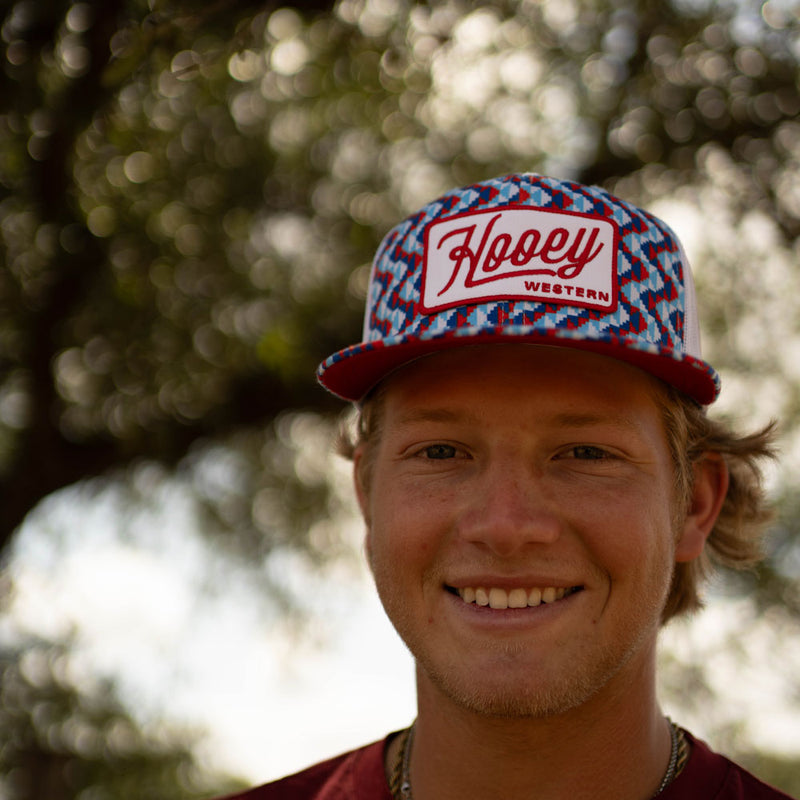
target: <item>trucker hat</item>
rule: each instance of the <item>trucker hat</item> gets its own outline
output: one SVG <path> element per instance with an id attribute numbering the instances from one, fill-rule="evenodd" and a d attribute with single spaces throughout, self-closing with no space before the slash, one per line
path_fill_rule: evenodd
<path id="1" fill-rule="evenodd" d="M 334 353 L 319 366 L 318 379 L 325 388 L 344 399 L 357 402 L 390 373 L 413 360 L 451 347 L 492 342 L 520 342 L 581 349 L 625 361 L 672 385 L 701 404 L 711 404 L 719 394 L 719 376 L 702 358 L 694 283 L 680 242 L 665 222 L 599 188 L 527 173 L 513 174 L 455 189 L 430 203 L 391 230 L 380 245 L 371 268 L 362 342 Z"/>

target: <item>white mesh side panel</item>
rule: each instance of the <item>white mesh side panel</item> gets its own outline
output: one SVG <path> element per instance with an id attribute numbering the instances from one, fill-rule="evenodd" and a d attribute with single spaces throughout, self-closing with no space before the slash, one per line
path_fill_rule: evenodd
<path id="1" fill-rule="evenodd" d="M 701 359 L 701 349 L 700 332 L 698 312 L 694 281 L 689 263 L 682 245 L 678 241 L 681 259 L 684 269 L 684 303 L 685 311 L 683 348 L 685 353 Z"/>

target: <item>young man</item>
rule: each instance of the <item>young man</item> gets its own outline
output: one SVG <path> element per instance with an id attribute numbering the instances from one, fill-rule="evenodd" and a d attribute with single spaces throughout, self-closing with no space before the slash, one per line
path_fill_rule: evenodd
<path id="1" fill-rule="evenodd" d="M 699 607 L 699 583 L 711 561 L 746 565 L 758 558 L 758 535 L 765 519 L 756 461 L 770 453 L 769 432 L 739 438 L 704 415 L 720 390 L 717 374 L 701 359 L 694 289 L 688 265 L 677 238 L 663 222 L 599 189 L 522 173 L 451 191 L 389 232 L 376 255 L 369 290 L 363 342 L 331 356 L 319 369 L 320 382 L 332 392 L 359 405 L 358 439 L 346 448 L 354 459 L 356 488 L 367 529 L 367 553 L 384 608 L 417 661 L 418 719 L 409 730 L 240 796 L 241 800 L 297 799 L 413 800 L 604 800 L 784 798 L 665 718 L 655 694 L 657 636 L 666 620 Z"/>

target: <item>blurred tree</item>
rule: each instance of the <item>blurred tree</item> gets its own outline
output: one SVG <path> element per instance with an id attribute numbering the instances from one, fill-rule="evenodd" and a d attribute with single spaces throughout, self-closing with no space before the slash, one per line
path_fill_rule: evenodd
<path id="1" fill-rule="evenodd" d="M 246 275 L 230 269 L 226 253 L 263 203 L 262 184 L 272 171 L 268 149 L 237 134 L 233 119 L 211 90 L 226 94 L 227 59 L 235 50 L 235 22 L 249 11 L 248 3 L 211 3 L 203 14 L 170 4 L 150 14 L 138 3 L 19 3 L 10 8 L 2 31 L 7 42 L 2 100 L 2 236 L 5 266 L 0 291 L 2 310 L 0 357 L 4 374 L 0 447 L 0 545 L 5 544 L 28 510 L 51 491 L 143 456 L 173 464 L 196 438 L 271 419 L 283 408 L 302 406 L 311 378 L 286 380 L 257 361 L 254 344 L 269 324 L 268 301 Z M 294 209 L 306 200 L 300 190 L 275 205 Z M 197 37 L 204 52 L 187 50 Z M 206 64 L 210 74 L 205 81 L 200 70 Z M 160 96 L 162 106 L 148 108 Z"/>
<path id="2" fill-rule="evenodd" d="M 336 503 L 322 474 L 293 470 L 306 431 L 325 428 L 337 407 L 313 382 L 313 368 L 328 352 L 357 339 L 368 262 L 381 235 L 398 219 L 449 186 L 527 168 L 596 183 L 684 220 L 704 301 L 708 358 L 723 367 L 729 415 L 760 420 L 775 414 L 785 421 L 785 472 L 775 478 L 775 495 L 791 499 L 800 450 L 800 334 L 796 311 L 800 274 L 796 266 L 800 217 L 800 105 L 797 1 L 565 0 L 470 2 L 463 0 L 353 0 L 299 4 L 222 0 L 198 6 L 182 0 L 93 0 L 84 2 L 19 0 L 1 6 L 0 146 L 0 549 L 42 497 L 87 477 L 129 481 L 143 461 L 188 471 L 207 510 L 207 530 L 234 553 L 262 560 L 278 545 L 296 546 L 324 559 L 332 542 L 311 534 Z M 799 513 L 785 503 L 766 568 L 746 584 L 764 611 L 779 604 L 800 620 Z M 234 480 L 215 484 L 200 466 L 221 453 L 235 454 Z"/>
<path id="3" fill-rule="evenodd" d="M 237 782 L 199 767 L 191 750 L 192 737 L 185 732 L 145 731 L 135 722 L 114 697 L 113 687 L 103 684 L 75 687 L 70 671 L 68 647 L 46 642 L 28 641 L 5 651 L 0 659 L 0 730 L 3 742 L 0 752 L 0 795 L 6 800 L 71 800 L 78 797 L 114 800 L 175 800 L 205 797 L 242 788 Z"/>

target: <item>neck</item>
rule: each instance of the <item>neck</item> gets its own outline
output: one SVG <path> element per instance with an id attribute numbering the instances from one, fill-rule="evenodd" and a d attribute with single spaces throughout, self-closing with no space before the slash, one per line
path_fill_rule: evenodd
<path id="1" fill-rule="evenodd" d="M 580 707 L 543 718 L 504 718 L 484 716 L 450 702 L 423 674 L 418 676 L 419 712 L 410 763 L 414 800 L 453 800 L 469 797 L 478 800 L 519 800 L 534 796 L 539 800 L 569 797 L 575 800 L 649 800 L 658 789 L 670 757 L 670 731 L 656 701 L 653 676 L 638 682 L 623 681 L 615 692 L 611 686 Z"/>

